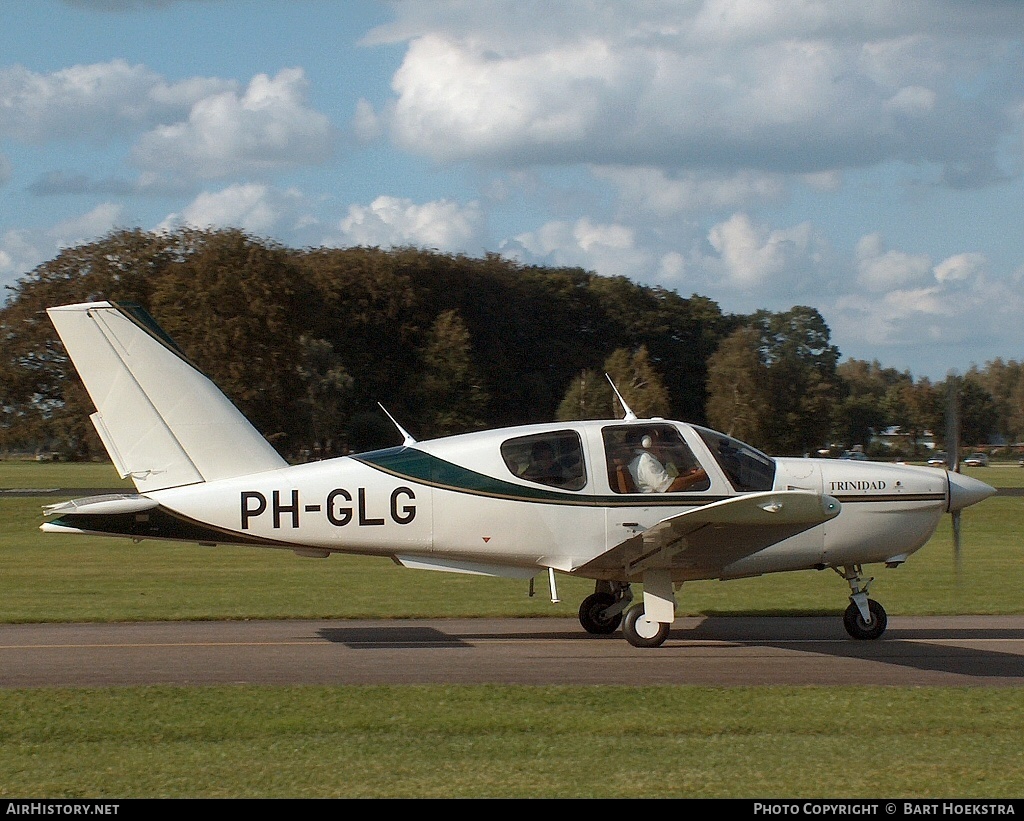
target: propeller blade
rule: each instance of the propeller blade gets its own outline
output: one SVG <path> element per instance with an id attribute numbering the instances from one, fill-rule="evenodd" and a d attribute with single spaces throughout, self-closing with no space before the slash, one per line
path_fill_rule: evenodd
<path id="1" fill-rule="evenodd" d="M 960 511 L 954 511 L 952 515 L 953 552 L 956 576 L 959 578 L 961 573 L 961 522 Z"/>
<path id="2" fill-rule="evenodd" d="M 954 371 L 950 371 L 947 376 L 946 440 L 948 470 L 955 473 L 960 473 L 960 440 L 959 403 L 958 377 Z M 956 576 L 959 580 L 961 569 L 961 531 L 960 510 L 951 511 L 952 519 L 953 555 Z"/>
<path id="3" fill-rule="evenodd" d="M 947 454 L 947 463 L 950 471 L 959 472 L 960 468 L 959 454 L 960 450 L 960 437 L 958 379 L 954 371 L 950 371 L 947 378 L 946 438 Z"/>

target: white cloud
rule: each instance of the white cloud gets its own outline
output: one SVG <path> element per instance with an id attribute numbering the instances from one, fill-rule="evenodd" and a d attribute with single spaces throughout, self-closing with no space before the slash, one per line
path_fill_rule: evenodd
<path id="1" fill-rule="evenodd" d="M 207 78 L 194 78 L 176 83 L 168 83 L 159 75 L 142 65 L 130 65 L 123 59 L 108 62 L 74 66 L 51 73 L 37 73 L 17 65 L 0 69 L 0 135 L 33 143 L 104 138 L 119 134 L 131 134 L 141 128 L 186 115 L 191 106 L 209 95 L 223 92 L 234 86 L 232 82 Z"/>
<path id="2" fill-rule="evenodd" d="M 352 123 L 353 132 L 358 140 L 365 143 L 380 137 L 384 132 L 384 126 L 380 118 L 373 109 L 372 104 L 362 97 L 357 103 L 356 110 Z"/>
<path id="3" fill-rule="evenodd" d="M 0 238 L 0 284 L 9 284 L 19 277 L 27 273 L 45 259 L 45 253 L 39 246 L 39 237 L 24 229 L 6 231 Z"/>
<path id="4" fill-rule="evenodd" d="M 504 164 L 585 162 L 669 168 L 719 168 L 725 165 L 762 171 L 810 173 L 867 166 L 894 160 L 942 164 L 960 182 L 992 179 L 1000 143 L 1016 127 L 1005 113 L 1021 96 L 1013 83 L 993 84 L 986 100 L 963 92 L 977 76 L 997 76 L 1002 69 L 992 41 L 1010 43 L 1017 38 L 1022 14 L 1006 4 L 909 3 L 895 10 L 890 3 L 763 2 L 617 3 L 568 2 L 546 5 L 543 14 L 522 14 L 519 3 L 435 3 L 397 4 L 398 22 L 376 33 L 379 41 L 408 41 L 404 63 L 393 79 L 395 98 L 390 117 L 393 138 L 403 146 L 441 160 L 475 159 Z"/>
<path id="5" fill-rule="evenodd" d="M 976 253 L 963 253 L 948 258 L 935 266 L 934 273 L 936 280 L 941 283 L 950 283 L 965 282 L 977 278 L 983 274 L 987 266 L 987 260 L 984 254 Z"/>
<path id="6" fill-rule="evenodd" d="M 234 80 L 194 77 L 171 83 L 145 66 L 116 61 L 75 66 L 42 75 L 18 65 L 0 69 L 0 136 L 31 143 L 139 137 L 132 154 L 135 163 L 149 175 L 190 179 L 213 179 L 241 173 L 260 174 L 293 167 L 321 164 L 332 156 L 337 133 L 327 117 L 311 108 L 305 100 L 307 84 L 302 68 L 283 69 L 274 76 L 257 74 L 242 91 Z"/>
<path id="7" fill-rule="evenodd" d="M 336 134 L 328 118 L 312 109 L 305 102 L 306 80 L 302 69 L 282 69 L 274 78 L 263 74 L 254 77 L 244 92 L 226 91 L 205 97 L 192 105 L 187 121 L 158 126 L 141 137 L 133 152 L 135 162 L 143 168 L 160 173 L 174 172 L 204 179 L 213 179 L 241 173 L 264 173 L 302 165 L 315 165 L 325 161 L 332 155 Z"/>
<path id="8" fill-rule="evenodd" d="M 328 244 L 392 247 L 408 245 L 437 249 L 443 251 L 460 251 L 480 244 L 483 215 L 478 203 L 461 205 L 448 199 L 418 204 L 409 199 L 380 195 L 369 206 L 349 205 L 347 216 L 339 222 L 340 236 L 328 240 Z"/>
<path id="9" fill-rule="evenodd" d="M 85 213 L 66 219 L 47 228 L 37 229 L 15 229 L 6 231 L 0 238 L 0 286 L 7 285 L 31 272 L 35 267 L 57 256 L 62 249 L 93 241 L 108 233 L 117 226 L 123 216 L 121 207 L 115 203 L 102 203 Z"/>
<path id="10" fill-rule="evenodd" d="M 58 223 L 48 230 L 48 234 L 53 237 L 58 247 L 68 247 L 93 241 L 107 233 L 118 225 L 123 215 L 123 208 L 119 204 L 107 202 L 96 206 L 86 213 L 70 218 Z"/>
<path id="11" fill-rule="evenodd" d="M 502 246 L 502 253 L 521 260 L 561 266 L 580 267 L 606 275 L 638 278 L 638 273 L 649 270 L 652 264 L 651 253 L 638 247 L 636 233 L 633 228 L 620 224 L 602 224 L 585 217 L 574 221 L 552 221 L 533 231 L 520 234 Z"/>
<path id="12" fill-rule="evenodd" d="M 785 181 L 783 175 L 743 169 L 730 173 L 690 171 L 674 174 L 658 168 L 644 167 L 607 166 L 594 168 L 594 175 L 611 183 L 619 193 L 621 211 L 630 214 L 643 213 L 665 218 L 684 213 L 715 211 L 735 208 L 756 203 L 779 201 L 785 194 Z"/>
<path id="13" fill-rule="evenodd" d="M 952 255 L 933 266 L 927 256 L 885 249 L 879 234 L 864 237 L 858 247 L 858 264 L 866 291 L 852 290 L 836 299 L 823 311 L 836 338 L 843 338 L 845 354 L 862 358 L 876 358 L 884 362 L 907 357 L 918 363 L 918 374 L 939 377 L 951 367 L 965 369 L 964 351 L 982 345 L 997 348 L 1005 358 L 1018 358 L 1011 352 L 1020 345 L 1015 337 L 1024 304 L 1019 282 L 990 280 L 986 274 L 989 263 L 985 255 L 971 252 Z"/>
<path id="14" fill-rule="evenodd" d="M 719 255 L 724 272 L 733 286 L 748 291 L 770 285 L 786 292 L 799 292 L 802 281 L 807 279 L 818 269 L 824 250 L 823 242 L 808 222 L 784 229 L 774 229 L 754 224 L 746 213 L 738 213 L 711 228 L 707 239 Z"/>
<path id="15" fill-rule="evenodd" d="M 909 254 L 904 252 L 886 249 L 881 234 L 875 233 L 862 238 L 857 245 L 856 256 L 859 284 L 874 292 L 888 291 L 909 286 L 926 284 L 930 281 L 932 264 L 930 257 L 926 254 Z"/>
<path id="16" fill-rule="evenodd" d="M 929 254 L 912 254 L 897 250 L 887 250 L 880 232 L 863 237 L 857 245 L 856 256 L 858 283 L 873 293 L 905 293 L 916 294 L 920 297 L 927 293 L 933 293 L 935 284 L 944 285 L 946 289 L 973 280 L 980 280 L 987 267 L 986 255 L 978 253 L 959 253 L 933 265 Z"/>
<path id="17" fill-rule="evenodd" d="M 883 104 L 887 109 L 909 115 L 925 114 L 933 110 L 936 104 L 937 96 L 935 91 L 917 86 L 908 86 L 901 89 Z"/>
<path id="18" fill-rule="evenodd" d="M 303 220 L 300 214 L 303 199 L 299 193 L 293 190 L 283 191 L 261 184 L 237 184 L 215 192 L 203 192 L 179 213 L 170 214 L 157 228 L 171 230 L 184 224 L 202 229 L 236 227 L 251 234 L 265 236 L 283 228 L 292 226 Z"/>
<path id="19" fill-rule="evenodd" d="M 528 150 L 530 146 L 578 145 L 581 140 L 592 137 L 598 124 L 613 116 L 616 61 L 603 42 L 569 43 L 541 53 L 501 57 L 454 42 L 438 34 L 428 34 L 411 42 L 405 61 L 391 82 L 398 95 L 393 122 L 395 138 L 403 145 L 437 156 L 500 155 Z"/>

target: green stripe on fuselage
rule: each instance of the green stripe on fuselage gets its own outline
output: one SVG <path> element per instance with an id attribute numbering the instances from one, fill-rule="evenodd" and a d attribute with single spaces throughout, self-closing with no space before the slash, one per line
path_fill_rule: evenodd
<path id="1" fill-rule="evenodd" d="M 406 445 L 362 454 L 350 458 L 393 476 L 449 491 L 519 501 L 553 504 L 609 507 L 618 506 L 670 506 L 703 505 L 726 498 L 722 496 L 641 494 L 631 495 L 594 495 L 581 491 L 573 492 L 521 485 L 467 469 Z"/>

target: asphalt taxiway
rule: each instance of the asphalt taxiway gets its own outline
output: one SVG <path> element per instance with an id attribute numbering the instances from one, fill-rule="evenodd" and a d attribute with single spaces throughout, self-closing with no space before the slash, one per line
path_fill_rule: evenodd
<path id="1" fill-rule="evenodd" d="M 1024 616 L 890 617 L 888 631 L 877 641 L 856 641 L 846 636 L 839 616 L 829 617 L 715 617 L 678 619 L 665 645 L 655 649 L 633 649 L 619 632 L 606 637 L 586 634 L 574 619 L 299 620 L 0 625 L 0 687 L 101 687 L 164 684 L 194 686 L 222 684 L 294 685 L 299 684 L 446 684 L 493 683 L 539 685 L 852 685 L 1024 687 Z"/>

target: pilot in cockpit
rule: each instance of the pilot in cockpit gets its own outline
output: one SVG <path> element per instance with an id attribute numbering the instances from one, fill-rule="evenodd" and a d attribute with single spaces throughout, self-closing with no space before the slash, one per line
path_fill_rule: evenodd
<path id="1" fill-rule="evenodd" d="M 676 492 L 692 488 L 699 483 L 707 481 L 707 474 L 698 466 L 685 466 L 681 473 L 679 466 L 670 463 L 666 466 L 653 454 L 664 450 L 665 446 L 660 441 L 659 431 L 647 430 L 641 428 L 636 431 L 631 438 L 633 453 L 628 469 L 638 491 L 646 493 L 657 492 Z"/>

